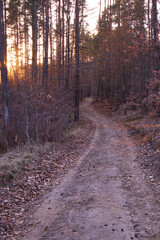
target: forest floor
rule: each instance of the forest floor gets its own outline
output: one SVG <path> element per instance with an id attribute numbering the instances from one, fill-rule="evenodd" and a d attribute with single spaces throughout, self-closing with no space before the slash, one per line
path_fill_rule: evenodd
<path id="1" fill-rule="evenodd" d="M 51 143 L 47 143 L 43 145 L 39 144 L 30 144 L 21 148 L 14 149 L 6 154 L 0 155 L 0 240 L 11 240 L 22 239 L 22 236 L 31 224 L 32 214 L 45 198 L 47 193 L 57 186 L 58 186 L 69 170 L 75 167 L 78 159 L 84 152 L 89 145 L 91 139 L 94 133 L 95 126 L 89 121 L 85 117 L 81 117 L 79 123 L 71 123 L 69 129 L 64 133 L 59 141 Z"/>
<path id="2" fill-rule="evenodd" d="M 17 240 L 95 240 L 122 240 L 139 239 L 160 240 L 160 175 L 159 160 L 160 154 L 158 140 L 159 129 L 158 120 L 144 118 L 138 113 L 125 116 L 120 112 L 112 113 L 109 107 L 94 104 L 90 108 L 90 100 L 83 102 L 81 110 L 84 119 L 88 119 L 83 126 L 72 131 L 73 137 L 70 136 L 56 148 L 52 146 L 51 150 L 41 155 L 38 166 L 37 165 L 37 159 L 32 159 L 23 171 L 23 176 L 13 180 L 11 184 L 1 188 L 2 200 L 1 205 L 2 211 L 0 223 L 0 229 L 2 233 L 0 239 Z M 106 108 L 107 115 L 103 113 Z"/>

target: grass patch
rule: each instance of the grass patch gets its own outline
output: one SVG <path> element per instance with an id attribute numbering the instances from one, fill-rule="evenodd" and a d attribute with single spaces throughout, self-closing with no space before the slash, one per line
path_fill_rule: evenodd
<path id="1" fill-rule="evenodd" d="M 80 120 L 78 123 L 74 123 L 70 129 L 68 129 L 67 133 L 66 131 L 66 136 L 69 137 L 74 138 L 75 137 L 79 134 L 86 130 L 86 126 L 85 122 L 81 119 Z"/>
<path id="2" fill-rule="evenodd" d="M 49 150 L 51 145 L 50 143 L 45 143 L 47 144 L 41 145 L 36 144 L 31 146 L 27 145 L 20 149 L 19 148 L 15 148 L 15 149 L 7 153 L 0 156 L 0 184 L 1 186 L 10 182 L 15 178 L 16 178 L 16 175 L 26 169 L 26 166 L 34 159 L 39 157 L 41 153 L 42 153 L 47 150 Z"/>
<path id="3" fill-rule="evenodd" d="M 16 175 L 26 169 L 27 169 L 27 165 L 31 163 L 34 159 L 38 160 L 41 155 L 47 152 L 48 152 L 52 151 L 53 147 L 60 141 L 56 142 L 48 142 L 41 144 L 34 143 L 30 144 L 28 144 L 22 147 L 18 147 L 7 153 L 3 154 L 0 155 L 0 184 L 6 183 L 11 181 L 12 179 L 16 178 Z M 66 132 L 65 134 L 64 141 L 68 138 L 75 138 L 80 135 L 84 132 L 86 131 L 86 124 L 84 120 L 80 119 L 81 120 L 77 123 L 72 123 L 70 127 Z M 37 167 L 37 170 L 40 171 L 42 170 L 41 167 Z"/>

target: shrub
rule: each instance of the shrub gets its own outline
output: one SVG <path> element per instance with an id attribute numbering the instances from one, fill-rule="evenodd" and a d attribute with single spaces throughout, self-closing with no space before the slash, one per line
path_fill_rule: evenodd
<path id="1" fill-rule="evenodd" d="M 71 105 L 72 96 L 68 94 L 66 90 L 59 92 L 50 88 L 46 89 L 37 84 L 33 85 L 31 82 L 23 80 L 19 83 L 10 83 L 9 86 L 10 93 L 9 100 L 9 118 L 7 132 L 7 141 L 9 146 L 13 146 L 35 141 L 42 142 L 49 141 L 53 141 L 60 137 L 63 133 L 68 124 L 70 115 L 72 111 L 72 103 Z M 0 147 L 6 150 L 5 143 L 0 138 Z"/>

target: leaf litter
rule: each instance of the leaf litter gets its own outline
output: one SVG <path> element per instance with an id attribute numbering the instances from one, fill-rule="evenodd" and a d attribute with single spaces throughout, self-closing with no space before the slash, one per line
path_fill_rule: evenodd
<path id="1" fill-rule="evenodd" d="M 15 176 L 13 177 L 12 181 L 6 182 L 0 188 L 0 240 L 15 240 L 22 236 L 26 230 L 25 229 L 30 218 L 32 218 L 32 213 L 37 205 L 38 208 L 43 198 L 44 195 L 48 192 L 54 187 L 61 182 L 63 178 L 70 168 L 74 168 L 76 162 L 79 157 L 85 150 L 88 146 L 91 139 L 93 135 L 94 130 L 94 126 L 89 121 L 85 119 L 81 119 L 79 124 L 72 124 L 71 128 L 67 132 L 65 136 L 61 141 L 57 142 L 50 143 L 50 147 L 41 151 L 41 153 L 28 161 L 26 161 L 21 171 L 16 172 Z"/>

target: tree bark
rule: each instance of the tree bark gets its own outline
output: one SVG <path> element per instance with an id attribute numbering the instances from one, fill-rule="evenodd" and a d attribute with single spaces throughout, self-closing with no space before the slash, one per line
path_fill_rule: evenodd
<path id="1" fill-rule="evenodd" d="M 152 13 L 153 23 L 154 39 L 154 69 L 157 71 L 159 71 L 160 67 L 159 59 L 159 55 L 158 50 L 159 50 L 158 43 L 159 38 L 158 35 L 158 23 L 157 14 L 158 16 L 157 9 L 157 0 L 152 0 Z"/>
<path id="2" fill-rule="evenodd" d="M 8 87 L 7 70 L 7 52 L 6 31 L 6 27 L 4 23 L 3 11 L 4 11 L 3 5 L 3 1 L 1 0 L 0 1 L 0 54 L 1 72 L 1 76 L 2 92 L 2 96 L 3 112 L 4 128 L 4 132 L 6 136 L 6 130 L 8 123 Z"/>
<path id="3" fill-rule="evenodd" d="M 58 9 L 57 24 L 57 70 L 58 80 L 59 90 L 61 87 L 61 54 L 62 56 L 61 49 L 61 0 L 58 0 Z"/>
<path id="4" fill-rule="evenodd" d="M 67 71 L 66 86 L 67 90 L 69 89 L 69 85 L 70 71 L 70 0 L 68 0 L 67 7 L 67 34 L 66 39 L 67 37 L 67 45 L 66 43 L 67 47 Z"/>
<path id="5" fill-rule="evenodd" d="M 79 73 L 79 0 L 76 0 L 76 6 L 75 13 L 76 17 L 75 26 L 75 34 L 76 40 L 75 38 L 76 42 L 75 50 L 76 56 L 76 62 L 75 77 L 76 77 L 75 82 L 75 111 L 74 120 L 75 122 L 79 120 L 79 82 L 80 78 Z"/>
<path id="6" fill-rule="evenodd" d="M 49 29 L 49 0 L 46 0 L 46 16 L 45 31 L 45 51 L 44 49 L 45 53 L 43 67 L 43 87 L 46 87 L 47 89 L 48 81 L 48 45 Z"/>
<path id="7" fill-rule="evenodd" d="M 32 79 L 33 81 L 37 81 L 38 72 L 37 61 L 37 50 L 38 52 L 37 43 L 38 35 L 37 18 L 37 7 L 35 1 L 35 0 L 33 2 L 33 3 L 31 11 L 32 17 Z"/>
<path id="8" fill-rule="evenodd" d="M 64 88 L 65 76 L 65 58 L 64 56 L 65 48 L 64 44 L 65 40 L 65 21 L 64 17 L 65 9 L 65 1 L 63 0 L 62 3 L 62 67 L 61 74 L 62 74 L 61 78 L 62 84 L 62 88 Z"/>

